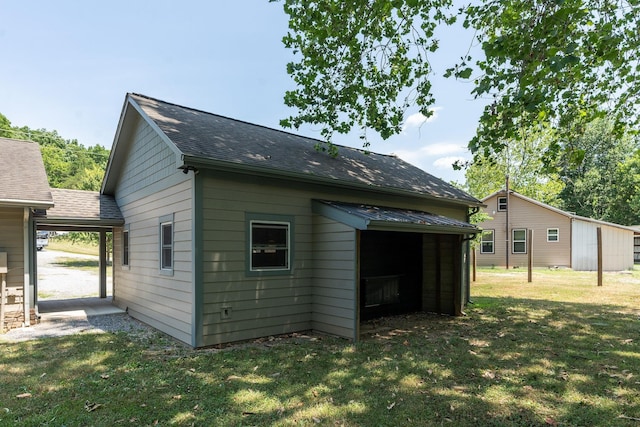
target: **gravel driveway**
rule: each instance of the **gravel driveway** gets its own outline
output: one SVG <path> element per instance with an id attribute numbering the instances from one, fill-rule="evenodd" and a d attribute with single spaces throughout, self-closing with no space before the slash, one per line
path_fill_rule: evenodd
<path id="1" fill-rule="evenodd" d="M 99 275 L 96 271 L 88 271 L 77 268 L 68 268 L 60 264 L 60 261 L 67 261 L 80 264 L 85 261 L 98 263 L 98 256 L 85 255 L 49 250 L 45 248 L 37 253 L 38 265 L 38 300 L 63 299 L 90 297 L 99 297 Z M 112 295 L 112 282 L 111 277 L 107 277 L 107 296 Z"/>

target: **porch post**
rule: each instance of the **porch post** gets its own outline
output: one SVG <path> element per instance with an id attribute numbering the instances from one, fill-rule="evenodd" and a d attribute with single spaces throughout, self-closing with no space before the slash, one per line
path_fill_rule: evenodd
<path id="1" fill-rule="evenodd" d="M 99 261 L 100 291 L 99 289 L 100 298 L 107 298 L 107 262 L 106 239 L 106 231 L 102 229 L 99 233 Z"/>

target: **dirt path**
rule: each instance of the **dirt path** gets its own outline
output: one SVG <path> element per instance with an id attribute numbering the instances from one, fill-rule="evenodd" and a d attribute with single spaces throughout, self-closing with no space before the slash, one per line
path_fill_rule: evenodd
<path id="1" fill-rule="evenodd" d="M 71 264 L 98 264 L 98 256 L 85 255 L 49 250 L 45 248 L 37 253 L 38 267 L 38 300 L 63 299 L 99 296 L 99 276 L 97 267 L 89 270 L 65 266 L 61 261 L 71 261 Z M 107 295 L 112 295 L 111 277 L 107 277 Z"/>

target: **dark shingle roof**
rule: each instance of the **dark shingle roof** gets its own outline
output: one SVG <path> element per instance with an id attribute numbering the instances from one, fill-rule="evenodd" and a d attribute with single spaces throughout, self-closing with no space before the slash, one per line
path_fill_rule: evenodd
<path id="1" fill-rule="evenodd" d="M 92 191 L 75 190 L 65 189 L 51 189 L 55 206 L 47 211 L 46 216 L 48 221 L 55 219 L 63 220 L 80 220 L 80 222 L 90 224 L 94 222 L 105 221 L 112 223 L 123 223 L 123 217 L 113 197 Z"/>
<path id="2" fill-rule="evenodd" d="M 169 103 L 137 94 L 128 95 L 175 145 L 184 156 L 185 163 L 213 161 L 248 168 L 272 171 L 276 173 L 353 185 L 412 193 L 419 195 L 459 202 L 471 205 L 481 205 L 479 201 L 461 190 L 394 156 L 369 153 L 340 145 L 338 158 L 333 158 L 314 149 L 321 141 Z"/>
<path id="3" fill-rule="evenodd" d="M 12 204 L 36 207 L 49 207 L 53 202 L 39 146 L 36 142 L 0 138 L 0 201 L 4 204 Z"/>

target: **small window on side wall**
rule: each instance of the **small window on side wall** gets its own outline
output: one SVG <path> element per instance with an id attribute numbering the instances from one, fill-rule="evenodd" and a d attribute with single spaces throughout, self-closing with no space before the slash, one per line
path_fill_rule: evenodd
<path id="1" fill-rule="evenodd" d="M 483 230 L 481 237 L 481 248 L 480 253 L 494 253 L 494 243 L 495 235 L 494 230 Z"/>
<path id="2" fill-rule="evenodd" d="M 124 267 L 128 267 L 129 265 L 130 242 L 129 239 L 130 234 L 128 226 L 123 230 L 122 235 L 122 266 Z"/>
<path id="3" fill-rule="evenodd" d="M 557 228 L 549 228 L 551 229 L 547 229 L 547 242 L 558 242 L 559 240 L 559 229 Z"/>
<path id="4" fill-rule="evenodd" d="M 507 209 L 507 197 L 498 197 L 497 201 L 497 205 L 498 211 L 506 211 Z"/>
<path id="5" fill-rule="evenodd" d="M 162 274 L 172 274 L 173 270 L 173 222 L 173 215 L 160 217 L 160 225 L 159 229 L 160 235 L 160 269 Z"/>

